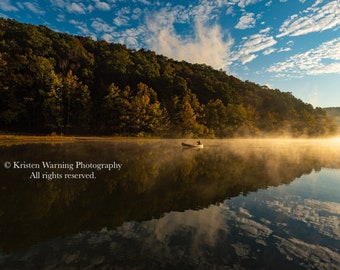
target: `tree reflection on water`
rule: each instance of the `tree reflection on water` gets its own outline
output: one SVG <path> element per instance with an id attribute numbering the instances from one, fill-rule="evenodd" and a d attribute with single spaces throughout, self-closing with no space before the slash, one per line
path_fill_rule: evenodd
<path id="1" fill-rule="evenodd" d="M 338 246 L 340 238 L 338 233 L 340 201 L 321 201 L 317 198 L 305 198 L 290 186 L 280 186 L 308 174 L 315 175 L 323 168 L 340 168 L 340 144 L 331 144 L 325 140 L 310 141 L 304 140 L 206 140 L 204 149 L 181 149 L 179 140 L 130 140 L 106 142 L 79 142 L 54 145 L 24 145 L 1 148 L 1 160 L 35 162 L 48 161 L 73 163 L 77 161 L 100 163 L 118 162 L 124 165 L 120 171 L 96 171 L 96 180 L 28 180 L 27 171 L 2 169 L 0 208 L 0 247 L 6 255 L 0 256 L 0 263 L 13 267 L 24 263 L 22 252 L 33 265 L 53 265 L 52 257 L 58 255 L 64 265 L 84 267 L 96 261 L 101 266 L 117 265 L 130 268 L 147 266 L 152 269 L 163 264 L 164 268 L 177 265 L 189 268 L 212 269 L 209 267 L 238 266 L 246 268 L 269 267 L 279 261 L 284 269 L 312 268 L 317 265 L 332 269 L 332 265 L 340 263 L 339 250 L 331 247 Z M 333 191 L 328 190 L 321 195 L 331 197 Z M 44 259 L 37 260 L 32 253 L 43 255 Z M 52 249 L 57 253 L 49 256 L 48 249 Z M 340 183 L 332 182 L 336 191 Z M 313 240 L 305 233 L 315 235 Z M 315 258 L 306 261 L 306 255 Z"/>

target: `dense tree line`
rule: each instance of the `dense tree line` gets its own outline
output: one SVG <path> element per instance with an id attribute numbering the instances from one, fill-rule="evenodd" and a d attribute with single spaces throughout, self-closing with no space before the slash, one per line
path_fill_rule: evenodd
<path id="1" fill-rule="evenodd" d="M 216 70 L 204 64 L 191 64 L 184 61 L 176 61 L 144 49 L 132 50 L 123 45 L 55 32 L 44 26 L 37 26 L 19 23 L 13 20 L 0 19 L 0 131 L 9 131 L 39 133 L 88 134 L 148 135 L 165 136 L 195 136 L 228 137 L 243 135 L 261 135 L 267 133 L 318 136 L 334 133 L 336 128 L 333 120 L 320 108 L 316 108 L 296 98 L 292 94 L 270 89 L 248 81 L 244 82 L 220 70 Z"/>

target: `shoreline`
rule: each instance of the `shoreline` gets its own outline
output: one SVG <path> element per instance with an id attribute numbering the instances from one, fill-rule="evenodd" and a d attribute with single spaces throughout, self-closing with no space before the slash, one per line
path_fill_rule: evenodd
<path id="1" fill-rule="evenodd" d="M 83 141 L 113 141 L 132 140 L 136 140 L 141 139 L 145 140 L 158 139 L 166 139 L 168 138 L 152 137 L 140 137 L 118 136 L 88 136 L 66 135 L 34 135 L 12 134 L 0 134 L 0 146 L 6 146 L 26 144 L 32 143 L 41 144 L 45 143 L 48 144 L 67 143 Z"/>
<path id="2" fill-rule="evenodd" d="M 56 143 L 71 142 L 75 141 L 75 137 L 73 136 L 67 136 L 47 135 L 24 135 L 4 134 L 0 134 L 0 146 L 7 146 L 23 144 L 32 143 Z"/>
<path id="3" fill-rule="evenodd" d="M 123 141 L 144 140 L 195 140 L 198 138 L 191 138 L 187 137 L 179 138 L 149 137 L 118 136 L 117 135 L 111 136 L 88 136 L 66 135 L 29 135 L 17 134 L 19 135 L 11 134 L 0 134 L 0 146 L 8 146 L 26 144 L 32 143 L 33 144 L 41 144 L 45 143 L 48 144 L 67 143 L 85 141 L 103 141 L 101 142 L 110 141 Z M 297 140 L 295 141 L 304 140 L 318 140 L 322 141 L 327 140 L 340 140 L 340 136 L 338 134 L 334 136 L 318 137 L 299 137 L 295 138 L 287 136 L 259 137 L 246 137 L 224 138 L 199 138 L 202 140 L 207 140 L 205 141 L 214 140 L 277 140 Z"/>

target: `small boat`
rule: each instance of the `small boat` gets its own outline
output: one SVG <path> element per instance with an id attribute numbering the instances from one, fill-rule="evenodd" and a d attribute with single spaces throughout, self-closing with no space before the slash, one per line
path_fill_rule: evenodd
<path id="1" fill-rule="evenodd" d="M 183 143 L 182 141 L 182 145 L 183 147 L 192 148 L 203 148 L 203 144 L 191 144 Z"/>

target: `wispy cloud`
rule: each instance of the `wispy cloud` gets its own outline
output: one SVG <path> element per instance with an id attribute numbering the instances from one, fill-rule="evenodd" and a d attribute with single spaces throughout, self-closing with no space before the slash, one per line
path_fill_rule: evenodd
<path id="1" fill-rule="evenodd" d="M 254 53 L 264 50 L 266 50 L 265 53 L 269 54 L 270 51 L 268 49 L 275 45 L 277 42 L 272 36 L 268 35 L 268 32 L 267 29 L 264 30 L 257 34 L 252 35 L 247 38 L 245 38 L 243 42 L 239 46 L 237 50 L 233 52 L 231 60 L 236 61 L 240 61 L 243 65 L 250 62 L 256 58 L 258 56 Z"/>
<path id="2" fill-rule="evenodd" d="M 80 31 L 82 35 L 89 36 L 95 40 L 97 39 L 96 35 L 90 30 L 86 22 L 82 21 L 79 21 L 72 19 L 68 21 L 70 22 L 69 23 L 73 25 Z"/>
<path id="3" fill-rule="evenodd" d="M 143 4 L 149 6 L 147 5 L 151 5 L 151 2 L 146 0 L 137 0 L 137 2 L 139 2 Z M 110 0 L 114 2 L 116 1 L 112 0 Z"/>
<path id="4" fill-rule="evenodd" d="M 263 53 L 264 55 L 268 55 L 273 53 L 277 50 L 274 48 L 270 48 L 266 49 Z"/>
<path id="5" fill-rule="evenodd" d="M 91 27 L 97 32 L 95 33 L 102 32 L 107 32 L 109 33 L 114 31 L 116 29 L 113 26 L 107 23 L 103 20 L 100 18 L 95 18 L 91 24 Z"/>
<path id="6" fill-rule="evenodd" d="M 291 51 L 291 48 L 289 47 L 283 47 L 279 49 L 278 52 L 286 52 Z"/>
<path id="7" fill-rule="evenodd" d="M 134 21 L 135 20 L 139 19 L 142 14 L 142 10 L 139 8 L 134 8 L 134 11 L 133 9 L 131 17 Z"/>
<path id="8" fill-rule="evenodd" d="M 115 25 L 110 24 L 100 18 L 92 18 L 91 28 L 93 31 L 93 35 L 108 42 L 112 42 L 124 44 L 131 48 L 139 48 L 143 46 L 144 35 L 147 31 L 144 25 L 140 25 L 137 27 L 124 29 L 126 30 L 119 29 L 120 26 L 122 26 L 118 21 L 114 19 L 113 22 Z"/>
<path id="9" fill-rule="evenodd" d="M 304 53 L 295 55 L 289 58 L 283 62 L 279 62 L 269 67 L 268 70 L 270 72 L 278 73 L 279 76 L 295 76 L 308 75 L 331 74 L 340 74 L 340 37 L 329 41 L 322 44 L 318 47 L 310 50 Z"/>
<path id="10" fill-rule="evenodd" d="M 25 8 L 38 15 L 44 15 L 46 12 L 42 9 L 39 7 L 38 3 L 31 1 L 33 2 L 25 2 L 21 4 L 22 3 L 18 3 L 18 6 L 23 9 L 25 9 Z"/>
<path id="11" fill-rule="evenodd" d="M 298 36 L 306 34 L 313 32 L 319 32 L 334 28 L 340 25 L 340 2 L 337 0 L 336 1 L 332 1 L 320 7 L 312 7 L 307 9 L 299 14 L 295 14 L 289 17 L 281 26 L 279 30 L 280 34 L 277 35 L 277 37 L 290 36 Z"/>
<path id="12" fill-rule="evenodd" d="M 51 5 L 57 7 L 61 8 L 62 9 L 66 6 L 66 2 L 63 0 L 50 0 Z"/>
<path id="13" fill-rule="evenodd" d="M 0 9 L 4 11 L 18 11 L 18 8 L 13 5 L 12 5 L 10 0 L 1 0 L 0 5 Z"/>
<path id="14" fill-rule="evenodd" d="M 129 19 L 129 17 L 127 16 L 119 16 L 121 17 L 117 17 L 113 19 L 114 24 L 118 26 L 121 26 L 128 25 Z"/>
<path id="15" fill-rule="evenodd" d="M 65 10 L 69 13 L 79 14 L 83 15 L 94 10 L 94 8 L 92 4 L 87 5 L 84 3 L 80 1 L 74 1 L 70 2 L 69 0 L 50 0 L 50 2 L 53 7 L 57 7 L 63 10 Z"/>
<path id="16" fill-rule="evenodd" d="M 218 8 L 219 4 L 215 1 L 201 0 L 198 5 L 194 6 L 193 6 L 191 10 L 183 7 L 182 5 L 181 7 L 181 12 L 177 13 L 182 15 L 179 17 L 183 17 L 183 14 L 186 15 L 185 17 L 189 16 L 194 17 L 196 21 L 200 20 L 198 21 L 205 22 L 210 21 L 216 18 L 216 12 L 218 12 Z"/>
<path id="17" fill-rule="evenodd" d="M 139 37 L 145 35 L 145 32 L 148 30 L 144 27 L 146 26 L 138 26 L 140 27 L 125 30 L 124 32 L 117 35 L 117 38 L 119 42 L 125 44 L 129 47 L 134 48 L 136 48 L 140 46 Z"/>
<path id="18" fill-rule="evenodd" d="M 131 15 L 131 9 L 128 7 L 124 7 L 120 9 L 115 13 L 115 18 L 113 20 L 114 24 L 118 26 L 127 26 L 129 23 Z"/>
<path id="19" fill-rule="evenodd" d="M 56 21 L 60 23 L 65 21 L 66 19 L 65 18 L 65 14 L 58 14 L 56 18 Z"/>

